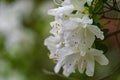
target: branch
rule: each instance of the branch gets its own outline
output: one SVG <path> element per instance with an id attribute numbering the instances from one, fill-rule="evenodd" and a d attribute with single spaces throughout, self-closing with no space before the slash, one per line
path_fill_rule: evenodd
<path id="1" fill-rule="evenodd" d="M 109 19 L 116 20 L 120 20 L 120 18 L 115 18 L 107 17 L 103 15 L 101 18 Z"/>
<path id="2" fill-rule="evenodd" d="M 116 31 L 111 33 L 107 35 L 106 35 L 104 40 L 105 40 L 110 37 L 120 33 L 120 30 L 118 30 Z"/>
<path id="3" fill-rule="evenodd" d="M 107 10 L 105 11 L 103 11 L 95 14 L 103 14 L 111 11 L 112 10 Z"/>
<path id="4" fill-rule="evenodd" d="M 118 9 L 117 9 L 106 2 L 105 3 L 108 7 L 109 5 L 109 9 L 111 9 L 115 11 L 120 12 L 120 10 Z"/>
<path id="5" fill-rule="evenodd" d="M 55 75 L 59 77 L 71 80 L 78 80 L 78 79 L 71 77 L 68 78 L 60 74 L 55 74 L 55 73 L 45 69 L 43 69 L 43 72 L 47 75 Z"/>

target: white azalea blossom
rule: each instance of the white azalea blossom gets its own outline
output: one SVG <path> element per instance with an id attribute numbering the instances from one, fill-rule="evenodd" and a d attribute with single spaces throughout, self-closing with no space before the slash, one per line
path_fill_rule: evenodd
<path id="1" fill-rule="evenodd" d="M 59 36 L 53 37 L 55 36 L 51 36 L 46 39 L 44 44 L 47 46 L 50 51 L 51 55 L 50 53 L 50 58 L 56 58 L 54 59 L 58 58 L 58 54 L 59 56 L 58 51 L 64 46 L 62 38 Z"/>
<path id="2" fill-rule="evenodd" d="M 84 19 L 76 18 L 70 19 L 72 20 L 68 23 L 66 23 L 64 27 L 66 27 L 62 30 L 66 31 L 64 35 L 66 36 L 64 37 L 66 42 L 70 45 L 68 46 L 72 46 L 76 47 L 76 50 L 79 50 L 80 54 L 84 56 L 86 53 L 86 49 L 91 48 L 92 44 L 93 45 L 95 39 L 95 35 L 98 39 L 99 38 L 103 40 L 104 38 L 102 30 L 101 32 L 100 30 L 97 26 L 93 25 L 92 24 L 92 19 L 89 19 L 88 16 L 85 15 L 83 18 Z"/>
<path id="3" fill-rule="evenodd" d="M 78 53 L 73 54 L 69 54 L 70 51 L 65 51 L 68 52 L 69 55 L 66 55 L 67 53 L 61 57 L 60 58 L 58 61 L 57 65 L 56 65 L 54 70 L 56 71 L 54 72 L 58 73 L 61 67 L 63 67 L 63 73 L 65 76 L 69 76 L 70 74 L 70 73 L 74 72 L 77 67 L 80 73 L 83 73 L 85 70 L 86 68 L 86 74 L 89 76 L 93 76 L 94 72 L 94 68 L 95 62 L 96 60 L 99 64 L 103 65 L 107 65 L 109 63 L 108 59 L 104 56 L 102 51 L 96 49 L 90 48 L 92 49 L 87 50 L 87 54 L 84 56 L 82 56 Z"/>
<path id="4" fill-rule="evenodd" d="M 50 24 L 52 28 L 50 32 L 51 33 L 55 35 L 60 35 L 62 32 L 62 20 L 60 19 L 61 20 L 54 21 L 50 23 Z"/>
<path id="5" fill-rule="evenodd" d="M 64 3 L 63 1 L 62 6 L 71 5 L 69 4 L 74 4 L 75 3 L 78 7 L 78 4 L 83 5 L 86 3 L 89 5 L 91 5 L 91 2 L 94 0 L 64 0 Z M 81 6 L 80 5 L 80 7 L 81 7 Z"/>
<path id="6" fill-rule="evenodd" d="M 72 5 L 67 5 L 69 6 L 65 6 L 53 9 L 50 9 L 48 12 L 49 15 L 55 16 L 55 19 L 61 19 L 59 18 L 63 19 L 65 17 L 70 15 L 74 9 L 74 6 Z"/>
<path id="7" fill-rule="evenodd" d="M 60 5 L 64 6 L 73 4 L 76 10 L 81 11 L 79 12 L 83 12 L 84 8 L 85 10 L 84 6 L 86 2 L 89 6 L 90 6 L 93 0 L 64 0 L 64 2 Z"/>
<path id="8" fill-rule="evenodd" d="M 51 28 L 50 33 L 53 35 L 46 39 L 44 43 L 50 51 L 50 58 L 53 59 L 57 60 L 57 64 L 54 70 L 57 74 L 61 68 L 62 66 L 63 68 L 63 74 L 68 77 L 72 72 L 75 72 L 75 69 L 78 68 L 79 72 L 82 73 L 85 71 L 86 75 L 91 76 L 95 75 L 94 74 L 95 61 L 102 65 L 106 65 L 109 63 L 108 59 L 104 56 L 103 51 L 95 49 L 95 47 L 93 47 L 94 42 L 96 38 L 100 38 L 102 41 L 104 38 L 104 36 L 102 31 L 95 25 L 93 25 L 93 19 L 89 17 L 89 14 L 82 14 L 83 10 L 85 10 L 85 6 L 83 6 L 87 3 L 90 7 L 91 6 L 92 0 L 65 0 L 61 3 L 61 7 L 56 8 L 54 9 L 50 9 L 48 12 L 48 14 L 54 16 L 56 20 L 50 23 L 52 30 Z"/>

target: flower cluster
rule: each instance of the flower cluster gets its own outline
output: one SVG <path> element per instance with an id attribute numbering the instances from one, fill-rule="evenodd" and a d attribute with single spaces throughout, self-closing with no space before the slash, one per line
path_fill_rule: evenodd
<path id="1" fill-rule="evenodd" d="M 109 62 L 107 58 L 103 55 L 103 51 L 95 49 L 93 46 L 94 42 L 96 37 L 101 39 L 102 41 L 104 38 L 104 36 L 102 31 L 95 25 L 93 25 L 93 19 L 90 18 L 89 15 L 87 7 L 85 7 L 85 3 L 86 4 L 89 6 L 91 5 L 92 1 L 93 0 L 64 0 L 60 5 L 60 7 L 54 9 L 50 9 L 48 12 L 48 14 L 53 16 L 55 17 L 55 21 L 51 22 L 50 24 L 52 28 L 50 32 L 53 35 L 46 39 L 44 44 L 47 46 L 50 51 L 50 57 L 51 59 L 55 59 L 57 62 L 57 63 L 54 69 L 54 70 L 57 74 L 61 68 L 62 66 L 63 68 L 63 73 L 65 76 L 69 76 L 72 72 L 75 72 L 75 69 L 78 68 L 79 72 L 82 73 L 85 71 L 86 75 L 91 76 L 95 75 L 94 74 L 94 71 L 95 61 L 102 65 L 107 65 Z"/>

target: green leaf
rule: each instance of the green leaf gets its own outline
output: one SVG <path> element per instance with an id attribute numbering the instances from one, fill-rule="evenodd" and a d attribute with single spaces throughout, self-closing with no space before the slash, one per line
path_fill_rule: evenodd
<path id="1" fill-rule="evenodd" d="M 96 4 L 94 10 L 95 14 L 96 13 L 102 10 L 103 9 L 101 9 L 103 5 L 103 1 L 101 0 L 99 0 Z"/>
<path id="2" fill-rule="evenodd" d="M 100 19 L 101 16 L 99 15 L 95 15 L 97 16 L 93 16 L 94 24 L 95 24 L 99 23 Z"/>
<path id="3" fill-rule="evenodd" d="M 92 6 L 89 6 L 89 13 L 91 17 L 93 14 L 93 10 L 94 10 Z"/>
<path id="4" fill-rule="evenodd" d="M 109 31 L 109 29 L 102 29 L 102 30 L 104 33 L 105 36 Z"/>
<path id="5" fill-rule="evenodd" d="M 107 48 L 106 44 L 96 41 L 95 44 L 96 49 L 102 50 L 104 53 L 102 54 L 105 54 L 108 50 L 108 46 Z"/>
<path id="6" fill-rule="evenodd" d="M 16 0 L 3 0 L 7 3 L 11 3 L 15 1 Z"/>

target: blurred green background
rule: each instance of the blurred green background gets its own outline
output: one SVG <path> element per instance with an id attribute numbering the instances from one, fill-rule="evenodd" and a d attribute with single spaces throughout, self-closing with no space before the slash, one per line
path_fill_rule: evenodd
<path id="1" fill-rule="evenodd" d="M 94 77 L 88 77 L 83 74 L 81 74 L 78 72 L 74 73 L 68 78 L 62 76 L 61 71 L 59 74 L 55 74 L 53 70 L 55 65 L 54 61 L 50 60 L 48 54 L 50 53 L 44 45 L 44 40 L 50 35 L 49 33 L 50 27 L 49 22 L 53 21 L 53 17 L 47 15 L 47 10 L 55 7 L 56 6 L 53 2 L 53 0 L 0 0 L 0 80 L 120 80 L 120 60 L 118 55 L 116 60 L 116 57 L 112 55 L 112 51 L 109 51 L 109 54 L 111 53 L 111 55 L 106 56 L 110 57 L 111 61 L 110 65 L 103 67 L 99 66 L 96 68 L 96 72 Z M 114 49 L 113 53 L 119 53 L 120 56 L 120 48 L 113 46 L 115 47 L 110 50 Z M 111 65 L 115 65 L 111 67 L 107 67 Z M 109 39 L 108 41 L 106 42 L 111 43 Z M 116 62 L 116 64 L 112 63 Z"/>

